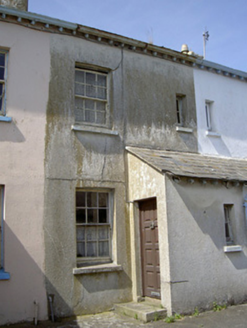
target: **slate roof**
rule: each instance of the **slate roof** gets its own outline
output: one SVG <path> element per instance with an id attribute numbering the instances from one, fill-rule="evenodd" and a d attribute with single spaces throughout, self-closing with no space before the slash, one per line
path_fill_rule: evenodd
<path id="1" fill-rule="evenodd" d="M 177 176 L 204 178 L 228 180 L 241 181 L 247 181 L 247 160 L 243 159 L 234 159 L 225 157 L 207 156 L 196 153 L 192 153 L 168 151 L 130 147 L 126 147 L 127 151 L 134 155 L 154 168 L 162 173 L 168 173 Z"/>

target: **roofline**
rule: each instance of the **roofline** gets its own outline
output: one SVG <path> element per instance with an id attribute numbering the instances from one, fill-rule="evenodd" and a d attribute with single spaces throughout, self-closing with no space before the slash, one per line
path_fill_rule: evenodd
<path id="1" fill-rule="evenodd" d="M 210 72 L 215 73 L 236 79 L 247 82 L 247 72 L 242 71 L 225 66 L 217 63 L 198 58 L 194 64 L 194 67 L 198 68 L 202 70 Z"/>
<path id="2" fill-rule="evenodd" d="M 168 60 L 175 62 L 192 66 L 196 60 L 196 56 L 183 54 L 183 53 L 167 48 L 155 45 L 109 32 L 86 26 L 61 20 L 38 14 L 30 12 L 23 11 L 2 6 L 0 6 L 0 21 L 18 24 L 30 28 L 45 32 L 65 34 L 89 40 L 90 41 L 106 44 L 109 46 L 113 46 L 132 51 Z"/>
<path id="3" fill-rule="evenodd" d="M 156 57 L 191 66 L 208 71 L 247 82 L 247 73 L 242 71 L 233 69 L 219 64 L 202 59 L 195 55 L 189 55 L 171 49 L 145 42 L 123 36 L 109 32 L 86 26 L 34 13 L 11 8 L 0 6 L 0 22 L 4 21 L 21 25 L 30 28 L 45 32 L 65 34 L 66 35 L 70 35 L 90 41 L 106 44 L 110 46 L 120 47 L 120 48 Z"/>
<path id="4" fill-rule="evenodd" d="M 164 169 L 162 169 L 154 164 L 155 163 L 151 163 L 140 155 L 135 152 L 134 148 L 140 149 L 139 147 L 127 146 L 125 148 L 126 151 L 140 160 L 154 169 L 161 174 L 171 177 L 187 178 L 203 180 L 212 180 L 227 181 L 232 182 L 247 183 L 247 179 L 241 178 L 232 178 L 227 176 L 223 177 L 213 177 L 207 174 L 200 175 L 186 174 L 173 173 L 172 171 Z M 173 152 L 177 152 L 181 154 L 190 154 L 204 157 L 209 158 L 218 158 L 217 156 L 207 155 L 199 153 L 188 152 L 180 151 L 171 151 Z M 236 160 L 235 158 L 227 157 L 218 157 L 221 159 Z M 246 159 L 239 158 L 237 161 L 245 161 L 246 163 Z M 145 148 L 141 148 L 144 150 L 148 150 L 149 151 L 154 149 Z M 164 150 L 156 149 L 156 151 L 164 151 L 168 152 L 168 150 Z"/>

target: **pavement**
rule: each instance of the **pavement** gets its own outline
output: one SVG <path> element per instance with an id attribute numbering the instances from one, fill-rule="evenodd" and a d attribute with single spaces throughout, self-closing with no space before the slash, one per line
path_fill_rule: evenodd
<path id="1" fill-rule="evenodd" d="M 148 328 L 152 327 L 157 328 L 231 328 L 247 328 L 247 304 L 232 306 L 215 312 L 211 311 L 202 313 L 198 315 L 186 316 L 180 319 L 176 319 L 175 322 L 169 323 L 165 322 L 165 320 L 160 320 L 147 323 L 143 323 L 138 320 L 117 314 L 113 312 L 105 312 L 100 314 L 80 316 L 75 319 L 63 319 L 62 321 L 53 323 L 49 321 L 45 322 L 40 322 L 36 328 L 89 328 L 95 327 L 104 328 Z M 0 328 L 35 328 L 34 324 L 19 324 L 3 326 Z"/>

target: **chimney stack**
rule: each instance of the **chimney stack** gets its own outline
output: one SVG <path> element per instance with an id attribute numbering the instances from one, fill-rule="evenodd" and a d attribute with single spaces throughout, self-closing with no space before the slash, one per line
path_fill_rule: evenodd
<path id="1" fill-rule="evenodd" d="M 22 10 L 23 11 L 27 11 L 28 9 L 28 0 L 0 0 L 0 5 L 3 6 L 14 9 Z"/>

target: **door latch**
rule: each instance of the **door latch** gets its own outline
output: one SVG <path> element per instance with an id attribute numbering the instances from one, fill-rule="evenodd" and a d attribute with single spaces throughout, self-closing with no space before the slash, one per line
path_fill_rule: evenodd
<path id="1" fill-rule="evenodd" d="M 155 222 L 156 221 L 152 220 L 150 226 L 151 231 L 152 230 L 155 229 Z"/>

